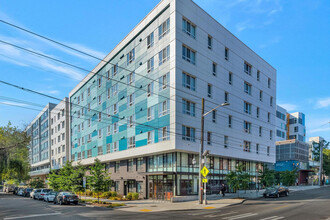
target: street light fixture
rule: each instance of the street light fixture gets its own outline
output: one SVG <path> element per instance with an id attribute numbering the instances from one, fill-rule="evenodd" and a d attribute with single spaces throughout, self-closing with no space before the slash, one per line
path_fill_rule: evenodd
<path id="1" fill-rule="evenodd" d="M 204 112 L 204 108 L 205 100 L 206 99 L 202 98 L 202 105 L 201 124 L 201 135 L 200 142 L 199 161 L 199 191 L 198 189 L 199 195 L 199 204 L 203 204 L 203 186 L 202 181 L 201 170 L 206 161 L 202 162 L 202 154 L 206 159 L 206 155 L 204 156 L 204 134 L 204 117 L 210 113 L 216 110 L 217 108 L 226 106 L 230 105 L 230 104 L 226 102 L 219 105 L 209 111 L 205 113 Z M 205 195 L 206 193 L 206 184 L 205 186 Z M 205 153 L 207 154 L 210 152 L 208 151 Z M 206 203 L 206 200 L 205 201 Z"/>

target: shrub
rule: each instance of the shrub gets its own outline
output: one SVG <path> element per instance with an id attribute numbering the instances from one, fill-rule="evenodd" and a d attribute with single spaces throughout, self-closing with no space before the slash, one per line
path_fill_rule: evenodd
<path id="1" fill-rule="evenodd" d="M 86 195 L 90 197 L 91 196 L 94 194 L 89 190 L 86 190 Z"/>
<path id="2" fill-rule="evenodd" d="M 101 197 L 102 193 L 94 193 L 93 191 L 92 196 L 92 197 L 96 198 Z"/>
<path id="3" fill-rule="evenodd" d="M 112 190 L 110 198 L 111 197 L 117 197 L 117 195 L 118 197 L 117 192 L 113 191 Z"/>
<path id="4" fill-rule="evenodd" d="M 133 196 L 133 193 L 128 193 L 127 195 L 127 199 L 132 200 Z"/>
<path id="5" fill-rule="evenodd" d="M 139 193 L 133 193 L 132 198 L 134 200 L 138 200 L 139 198 Z"/>
<path id="6" fill-rule="evenodd" d="M 92 200 L 92 203 L 98 203 L 98 200 Z"/>

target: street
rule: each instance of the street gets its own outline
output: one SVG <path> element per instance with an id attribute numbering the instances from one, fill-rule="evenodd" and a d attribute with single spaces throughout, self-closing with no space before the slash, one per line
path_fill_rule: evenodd
<path id="1" fill-rule="evenodd" d="M 5 220 L 16 219 L 92 219 L 159 219 L 225 219 L 229 220 L 240 219 L 262 219 L 266 220 L 289 219 L 295 219 L 299 220 L 306 219 L 310 220 L 317 219 L 330 219 L 330 187 L 324 187 L 319 189 L 294 192 L 287 197 L 252 200 L 248 200 L 240 205 L 229 206 L 224 208 L 218 209 L 190 210 L 178 211 L 156 212 L 126 212 L 125 208 L 117 209 L 111 209 L 103 208 L 68 205 L 61 206 L 12 195 L 0 193 L 0 218 Z"/>

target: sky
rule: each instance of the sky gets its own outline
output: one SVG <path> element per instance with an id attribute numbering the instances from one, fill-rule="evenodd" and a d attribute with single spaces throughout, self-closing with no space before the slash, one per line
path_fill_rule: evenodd
<path id="1" fill-rule="evenodd" d="M 196 3 L 248 46 L 277 69 L 277 103 L 291 112 L 300 111 L 306 115 L 306 121 L 307 137 L 321 136 L 330 141 L 330 1 L 325 0 L 195 0 Z M 17 25 L 89 53 L 97 57 L 104 58 L 135 26 L 142 19 L 156 6 L 159 0 L 128 0 L 124 1 L 108 0 L 83 0 L 75 1 L 59 0 L 55 1 L 45 0 L 24 1 L 20 0 L 2 0 L 0 4 L 0 19 Z M 62 99 L 77 85 L 87 72 L 42 58 L 0 42 L 0 80 L 16 84 Z M 48 102 L 57 102 L 57 100 L 47 98 L 10 87 L 0 83 L 0 126 L 4 126 L 10 121 L 13 125 L 23 128 L 31 121 Z M 83 55 L 13 28 L 0 22 L 0 41 L 18 45 L 54 58 L 68 62 L 91 71 L 99 63 L 96 59 Z"/>

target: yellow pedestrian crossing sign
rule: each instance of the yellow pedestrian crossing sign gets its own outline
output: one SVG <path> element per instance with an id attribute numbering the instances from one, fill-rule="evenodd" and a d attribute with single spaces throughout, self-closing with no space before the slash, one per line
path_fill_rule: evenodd
<path id="1" fill-rule="evenodd" d="M 203 176 L 206 177 L 208 175 L 209 171 L 206 167 L 207 166 L 204 166 L 201 171 L 200 171 Z"/>
<path id="2" fill-rule="evenodd" d="M 207 183 L 208 181 L 208 179 L 203 179 L 202 181 L 203 183 Z"/>

